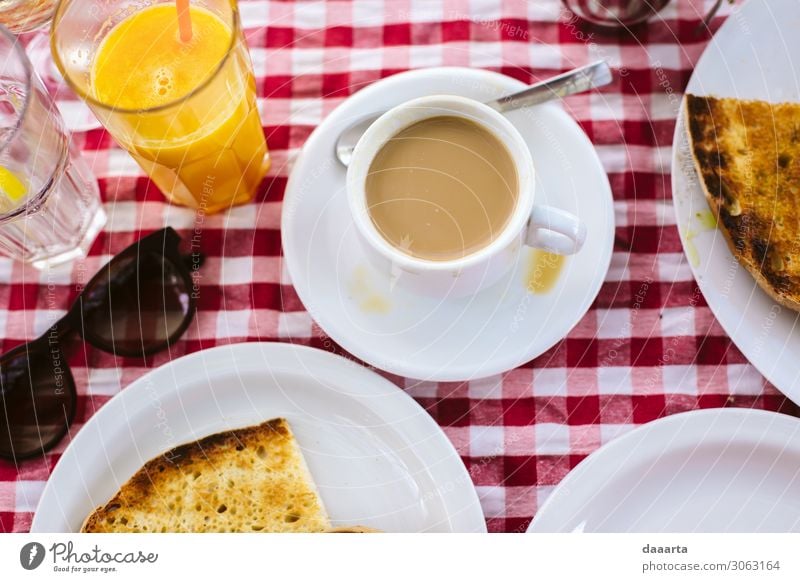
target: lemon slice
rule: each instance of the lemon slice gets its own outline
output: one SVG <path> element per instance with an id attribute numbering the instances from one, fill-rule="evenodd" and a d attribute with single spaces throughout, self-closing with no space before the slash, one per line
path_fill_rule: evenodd
<path id="1" fill-rule="evenodd" d="M 5 167 L 0 166 L 0 191 L 9 199 L 14 202 L 18 202 L 24 197 L 27 192 L 27 188 L 17 176 Z"/>

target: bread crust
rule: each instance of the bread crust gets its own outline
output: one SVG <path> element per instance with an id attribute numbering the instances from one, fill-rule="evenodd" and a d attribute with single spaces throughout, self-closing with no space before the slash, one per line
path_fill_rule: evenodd
<path id="1" fill-rule="evenodd" d="M 86 519 L 80 531 L 97 533 L 182 531 L 205 532 L 228 531 L 259 531 L 308 532 L 324 531 L 330 527 L 329 520 L 287 421 L 279 418 L 254 426 L 217 433 L 177 447 L 149 461 L 127 481 L 108 503 L 98 508 Z"/>
<path id="2" fill-rule="evenodd" d="M 797 221 L 800 216 L 800 104 L 770 104 L 765 102 L 695 96 L 686 94 L 684 112 L 692 158 L 705 197 L 714 214 L 732 254 L 754 278 L 757 284 L 777 303 L 794 311 L 800 311 L 800 226 Z"/>

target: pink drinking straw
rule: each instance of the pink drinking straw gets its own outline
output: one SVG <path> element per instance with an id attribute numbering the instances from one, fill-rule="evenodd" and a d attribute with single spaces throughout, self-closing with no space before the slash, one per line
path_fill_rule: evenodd
<path id="1" fill-rule="evenodd" d="M 192 31 L 190 11 L 189 4 L 189 0 L 176 0 L 176 4 L 178 17 L 180 40 L 185 43 L 190 41 L 192 37 Z"/>

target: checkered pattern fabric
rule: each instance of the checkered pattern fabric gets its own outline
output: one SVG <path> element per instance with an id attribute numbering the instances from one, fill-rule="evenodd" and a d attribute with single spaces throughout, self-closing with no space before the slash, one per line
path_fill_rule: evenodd
<path id="1" fill-rule="evenodd" d="M 107 400 L 145 372 L 183 354 L 222 344 L 254 340 L 299 342 L 331 350 L 331 344 L 303 309 L 281 266 L 280 223 L 281 201 L 293 160 L 309 134 L 331 110 L 367 84 L 404 70 L 443 65 L 468 66 L 498 71 L 528 83 L 604 57 L 617 71 L 613 84 L 595 93 L 569 97 L 563 104 L 593 141 L 613 187 L 617 223 L 615 249 L 609 274 L 591 310 L 565 340 L 537 359 L 502 376 L 466 383 L 428 383 L 390 377 L 427 409 L 454 443 L 475 482 L 490 531 L 523 531 L 551 490 L 583 458 L 603 444 L 635 427 L 666 415 L 702 407 L 736 406 L 798 411 L 748 363 L 719 326 L 697 288 L 681 248 L 673 214 L 670 190 L 671 141 L 681 93 L 711 34 L 695 32 L 709 1 L 676 0 L 634 34 L 601 32 L 582 27 L 557 0 L 386 0 L 268 1 L 241 2 L 241 13 L 257 77 L 261 116 L 274 162 L 256 202 L 204 220 L 201 248 L 208 258 L 202 270 L 202 291 L 196 320 L 176 346 L 145 361 L 117 358 L 76 342 L 69 359 L 80 391 L 79 412 L 70 433 L 74 435 Z M 114 254 L 144 234 L 169 223 L 186 234 L 196 220 L 191 210 L 170 206 L 129 157 L 101 128 L 74 135 L 98 178 L 110 220 L 87 257 L 67 268 L 43 273 L 0 258 L 0 332 L 4 351 L 45 331 L 54 308 L 65 310 L 76 293 L 76 284 L 84 281 Z M 0 531 L 27 531 L 44 484 L 69 438 L 48 455 L 16 466 L 0 460 Z M 724 11 L 711 25 L 715 30 L 725 18 Z"/>

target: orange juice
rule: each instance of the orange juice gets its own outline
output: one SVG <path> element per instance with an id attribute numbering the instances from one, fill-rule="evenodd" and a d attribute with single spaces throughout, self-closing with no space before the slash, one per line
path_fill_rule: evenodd
<path id="1" fill-rule="evenodd" d="M 99 118 L 121 145 L 127 149 L 167 197 L 175 202 L 212 212 L 250 201 L 269 165 L 266 145 L 256 105 L 255 84 L 246 48 L 240 34 L 235 35 L 229 26 L 207 9 L 191 6 L 192 36 L 191 41 L 183 42 L 179 37 L 175 4 L 157 4 L 134 13 L 117 24 L 105 37 L 96 52 L 89 79 L 91 97 L 110 110 L 94 108 Z"/>

